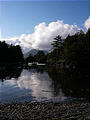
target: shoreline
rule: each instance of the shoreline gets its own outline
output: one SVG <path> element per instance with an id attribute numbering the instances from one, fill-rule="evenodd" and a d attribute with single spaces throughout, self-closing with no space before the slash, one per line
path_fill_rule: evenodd
<path id="1" fill-rule="evenodd" d="M 0 104 L 0 120 L 6 120 L 4 119 L 9 120 L 72 120 L 70 119 L 79 120 L 89 120 L 90 118 L 90 101 L 86 100 L 76 100 L 72 101 L 59 103 L 49 102 L 44 103 L 36 102 L 26 102 L 22 104 L 23 103 L 18 104 L 20 103 L 6 104 Z"/>

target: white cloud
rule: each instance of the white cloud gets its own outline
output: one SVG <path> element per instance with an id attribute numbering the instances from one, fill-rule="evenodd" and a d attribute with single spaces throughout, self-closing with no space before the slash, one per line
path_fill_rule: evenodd
<path id="1" fill-rule="evenodd" d="M 58 35 L 61 35 L 63 39 L 64 38 L 67 37 L 68 34 L 72 35 L 76 33 L 76 32 L 81 29 L 76 25 L 74 25 L 64 24 L 63 21 L 57 20 L 59 21 L 53 22 L 52 22 L 47 25 L 46 24 L 45 22 L 40 23 L 39 25 L 35 26 L 34 31 L 32 34 L 23 34 L 19 37 L 18 38 L 16 37 L 17 38 L 6 39 L 7 44 L 8 43 L 11 43 L 16 45 L 17 44 L 21 45 L 22 48 L 24 52 L 33 48 L 35 49 L 48 50 L 51 48 L 51 43 L 52 43 L 54 38 Z"/>
<path id="2" fill-rule="evenodd" d="M 19 45 L 20 44 L 19 37 L 12 37 L 14 38 L 9 38 L 5 39 L 7 38 L 3 39 L 5 38 L 1 39 L 0 40 L 1 41 L 6 41 L 6 43 L 15 45 Z"/>
<path id="3" fill-rule="evenodd" d="M 88 31 L 89 27 L 90 29 L 90 15 L 89 18 L 85 21 L 84 25 Z"/>

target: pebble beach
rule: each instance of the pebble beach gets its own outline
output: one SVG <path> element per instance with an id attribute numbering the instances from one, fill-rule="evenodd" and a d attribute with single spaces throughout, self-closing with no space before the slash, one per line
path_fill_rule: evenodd
<path id="1" fill-rule="evenodd" d="M 0 120 L 90 120 L 90 101 L 84 100 L 77 100 L 73 101 L 58 103 L 49 102 L 45 103 L 35 102 L 30 102 L 26 103 L 26 102 L 22 104 L 18 103 L 6 104 L 1 104 L 0 107 Z"/>

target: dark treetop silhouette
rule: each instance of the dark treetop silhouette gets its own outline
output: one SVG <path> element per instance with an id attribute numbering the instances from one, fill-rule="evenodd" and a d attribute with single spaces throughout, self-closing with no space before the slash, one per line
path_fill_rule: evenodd
<path id="1" fill-rule="evenodd" d="M 6 43 L 4 42 L 6 41 L 1 42 L 0 40 L 0 64 L 7 63 L 18 63 L 23 61 L 23 55 L 21 49 L 22 48 L 18 45 L 15 46 L 11 44 L 12 45 L 10 45 Z"/>

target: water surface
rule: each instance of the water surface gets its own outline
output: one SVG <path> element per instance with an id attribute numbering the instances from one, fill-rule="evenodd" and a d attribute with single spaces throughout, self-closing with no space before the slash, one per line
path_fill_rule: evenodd
<path id="1" fill-rule="evenodd" d="M 43 102 L 50 101 L 59 102 L 72 99 L 75 98 L 81 97 L 84 95 L 82 94 L 84 89 L 80 87 L 76 87 L 76 85 L 74 89 L 73 84 L 75 82 L 70 83 L 70 79 L 71 78 L 67 79 L 68 77 L 64 72 L 63 75 L 60 71 L 60 74 L 58 70 L 58 72 L 53 68 L 54 69 L 48 68 L 47 69 L 41 68 L 36 68 L 24 69 L 16 68 L 18 69 L 6 70 L 2 71 L 2 72 L 0 75 L 0 103 L 5 103 L 20 102 L 30 102 L 28 101 L 34 102 L 32 101 Z M 86 97 L 85 95 L 84 97 Z"/>

